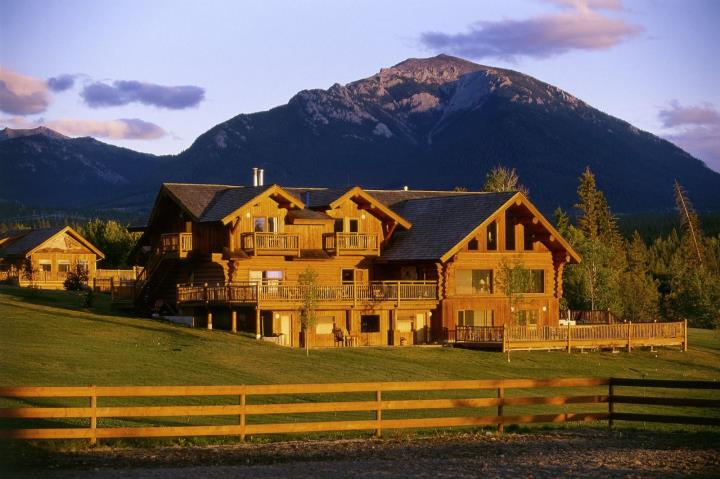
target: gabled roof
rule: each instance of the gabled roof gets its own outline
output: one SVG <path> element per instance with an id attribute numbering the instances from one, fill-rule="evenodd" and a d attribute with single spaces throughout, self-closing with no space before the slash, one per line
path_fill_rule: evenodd
<path id="1" fill-rule="evenodd" d="M 394 240 L 381 254 L 381 259 L 414 261 L 423 260 L 439 260 L 449 251 L 459 243 L 479 225 L 490 217 L 518 193 L 512 192 L 503 193 L 459 194 L 448 196 L 434 196 L 407 200 L 395 204 L 393 208 L 412 223 L 412 229 L 396 232 Z"/>
<path id="2" fill-rule="evenodd" d="M 244 187 L 240 186 L 166 183 L 164 183 L 161 190 L 167 192 L 181 208 L 185 210 L 196 222 L 214 222 L 219 221 L 226 222 L 238 210 L 250 203 L 258 200 L 265 196 L 279 195 L 299 209 L 304 207 L 303 203 L 296 197 L 277 185 L 253 186 Z"/>
<path id="3" fill-rule="evenodd" d="M 0 256 L 25 256 L 32 253 L 48 240 L 57 235 L 67 233 L 101 258 L 106 257 L 101 251 L 71 227 L 67 226 L 56 227 L 10 232 L 2 237 L 12 236 L 12 238 L 0 246 Z"/>

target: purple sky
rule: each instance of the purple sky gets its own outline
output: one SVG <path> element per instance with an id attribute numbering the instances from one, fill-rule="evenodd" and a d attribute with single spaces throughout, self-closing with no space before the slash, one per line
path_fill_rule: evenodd
<path id="1" fill-rule="evenodd" d="M 178 153 L 209 128 L 240 113 L 260 111 L 282 104 L 300 89 L 321 88 L 362 78 L 410 57 L 425 57 L 444 52 L 482 63 L 521 71 L 564 89 L 599 109 L 672 141 L 720 172 L 720 66 L 716 49 L 720 42 L 720 0 L 507 0 L 502 2 L 468 0 L 347 2 L 311 0 L 292 2 L 273 0 L 250 2 L 225 1 L 129 0 L 0 0 L 0 126 L 23 127 L 48 126 L 71 136 L 93 136 L 107 142 L 151 153 Z"/>

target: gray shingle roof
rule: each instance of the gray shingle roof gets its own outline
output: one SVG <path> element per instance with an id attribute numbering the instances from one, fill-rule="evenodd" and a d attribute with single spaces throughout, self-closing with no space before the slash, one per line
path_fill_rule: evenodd
<path id="1" fill-rule="evenodd" d="M 513 196 L 516 192 L 502 192 L 504 193 L 457 194 L 410 199 L 393 205 L 395 211 L 413 224 L 410 230 L 396 232 L 388 248 L 382 252 L 381 258 L 390 261 L 438 260 L 496 211 Z"/>
<path id="2" fill-rule="evenodd" d="M 242 187 L 228 188 L 223 191 L 217 193 L 214 198 L 203 212 L 199 219 L 202 222 L 211 222 L 220 221 L 227 216 L 253 199 L 267 190 L 271 185 L 266 186 L 250 187 Z"/>
<path id="3" fill-rule="evenodd" d="M 238 188 L 225 185 L 187 184 L 169 183 L 165 183 L 164 187 L 172 193 L 195 218 L 201 218 L 204 212 L 213 201 L 218 193 L 222 192 L 230 188 Z"/>
<path id="4" fill-rule="evenodd" d="M 29 251 L 41 244 L 62 230 L 64 226 L 55 227 L 31 230 L 13 231 L 2 235 L 2 238 L 14 237 L 8 241 L 6 246 L 4 245 L 0 246 L 0 256 L 23 256 Z"/>

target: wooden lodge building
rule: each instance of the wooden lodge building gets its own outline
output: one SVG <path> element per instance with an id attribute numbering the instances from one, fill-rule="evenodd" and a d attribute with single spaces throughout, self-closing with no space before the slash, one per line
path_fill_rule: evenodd
<path id="1" fill-rule="evenodd" d="M 58 227 L 9 231 L 5 233 L 0 233 L 0 280 L 21 286 L 33 286 L 45 289 L 63 289 L 66 276 L 77 265 L 86 268 L 91 285 L 96 272 L 96 263 L 105 257 L 102 252 L 71 227 Z"/>
<path id="2" fill-rule="evenodd" d="M 317 319 L 307 332 L 310 346 L 332 346 L 338 342 L 355 345 L 402 345 L 442 341 L 457 325 L 558 325 L 564 265 L 580 261 L 579 256 L 521 192 L 494 193 L 310 188 L 284 188 L 278 185 L 242 186 L 165 183 L 161 188 L 136 252 L 143 269 L 134 285 L 135 305 L 176 310 L 180 315 L 192 315 L 196 326 L 245 330 L 284 346 L 303 346 L 299 308 L 305 293 L 298 280 L 303 271 L 312 270 L 317 276 L 314 298 Z M 518 261 L 530 271 L 532 280 L 515 312 L 497 282 L 502 261 Z"/>

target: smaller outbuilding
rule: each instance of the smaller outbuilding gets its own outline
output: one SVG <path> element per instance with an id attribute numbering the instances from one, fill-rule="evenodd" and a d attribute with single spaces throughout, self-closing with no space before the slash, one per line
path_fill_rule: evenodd
<path id="1" fill-rule="evenodd" d="M 104 254 L 79 233 L 69 226 L 38 229 L 17 230 L 0 233 L 0 280 L 21 286 L 32 286 L 44 289 L 62 289 L 68 273 L 79 267 L 87 270 L 89 283 L 92 283 L 96 273 L 96 263 L 104 258 Z"/>

